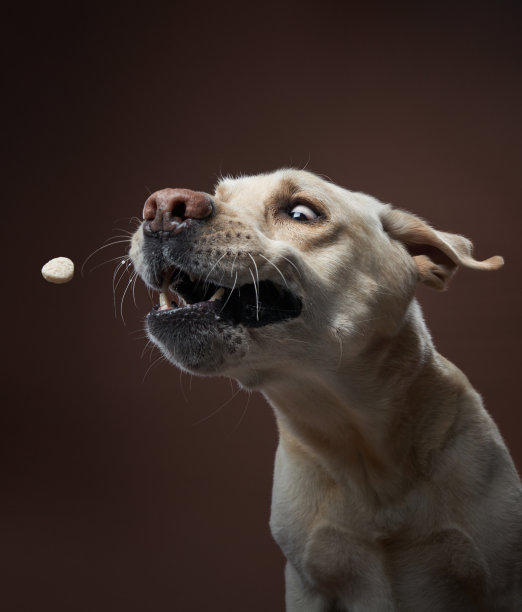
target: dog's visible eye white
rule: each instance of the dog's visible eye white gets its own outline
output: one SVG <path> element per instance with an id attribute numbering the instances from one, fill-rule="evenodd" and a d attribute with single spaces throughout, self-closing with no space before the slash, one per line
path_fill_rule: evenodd
<path id="1" fill-rule="evenodd" d="M 290 209 L 288 213 L 291 218 L 297 221 L 310 221 L 316 219 L 319 215 L 309 207 L 303 204 L 299 204 Z"/>

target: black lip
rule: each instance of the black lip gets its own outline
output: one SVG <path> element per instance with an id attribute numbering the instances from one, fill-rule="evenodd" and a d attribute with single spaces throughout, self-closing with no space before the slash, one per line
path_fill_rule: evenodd
<path id="1" fill-rule="evenodd" d="M 156 306 L 153 310 L 148 313 L 147 318 L 157 321 L 177 321 L 183 318 L 190 317 L 199 318 L 212 315 L 212 317 L 221 319 L 220 312 L 222 305 L 218 299 L 212 302 L 206 301 L 179 307 L 175 306 L 169 309 L 161 310 Z"/>
<path id="2" fill-rule="evenodd" d="M 234 289 L 226 288 L 223 297 L 211 302 L 210 298 L 219 287 L 211 283 L 191 282 L 187 274 L 178 272 L 175 276 L 177 280 L 176 291 L 189 303 L 185 306 L 175 307 L 165 310 L 154 310 L 148 315 L 158 321 L 190 317 L 199 318 L 207 314 L 231 325 L 243 325 L 247 327 L 259 327 L 295 318 L 301 313 L 302 305 L 300 298 L 287 289 L 278 286 L 267 280 L 261 281 L 257 284 L 246 284 Z"/>

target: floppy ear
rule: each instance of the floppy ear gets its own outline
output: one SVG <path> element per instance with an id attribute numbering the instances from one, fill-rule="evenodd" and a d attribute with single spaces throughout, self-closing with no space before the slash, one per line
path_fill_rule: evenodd
<path id="1" fill-rule="evenodd" d="M 421 219 L 412 214 L 391 207 L 387 205 L 381 216 L 381 221 L 386 232 L 393 238 L 402 242 L 414 260 L 418 270 L 419 281 L 434 289 L 445 290 L 451 278 L 456 271 L 459 265 L 478 270 L 498 270 L 505 262 L 501 256 L 494 256 L 483 261 L 477 261 L 472 256 L 473 245 L 468 239 L 462 236 L 438 231 L 431 227 Z"/>

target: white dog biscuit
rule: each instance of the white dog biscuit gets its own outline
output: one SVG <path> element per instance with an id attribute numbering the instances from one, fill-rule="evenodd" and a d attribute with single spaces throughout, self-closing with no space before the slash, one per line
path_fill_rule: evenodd
<path id="1" fill-rule="evenodd" d="M 57 284 L 61 284 L 66 283 L 72 280 L 74 273 L 74 263 L 69 258 L 63 257 L 57 257 L 49 261 L 43 266 L 41 271 L 44 278 L 49 282 Z"/>

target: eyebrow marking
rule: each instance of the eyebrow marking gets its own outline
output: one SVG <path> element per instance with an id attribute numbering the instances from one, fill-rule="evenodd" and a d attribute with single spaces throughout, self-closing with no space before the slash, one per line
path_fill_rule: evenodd
<path id="1" fill-rule="evenodd" d="M 282 200 L 284 198 L 289 199 L 293 196 L 300 191 L 300 187 L 298 186 L 296 182 L 289 178 L 284 178 L 281 182 L 278 192 Z"/>
<path id="2" fill-rule="evenodd" d="M 275 208 L 281 205 L 282 202 L 286 202 L 290 200 L 294 195 L 300 191 L 299 187 L 292 179 L 288 178 L 283 178 L 280 183 L 276 190 L 271 194 L 267 200 L 268 208 Z"/>

